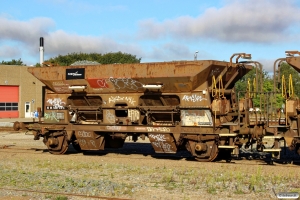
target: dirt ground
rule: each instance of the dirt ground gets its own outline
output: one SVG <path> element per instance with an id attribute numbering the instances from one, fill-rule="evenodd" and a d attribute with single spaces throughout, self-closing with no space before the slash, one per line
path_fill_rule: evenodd
<path id="1" fill-rule="evenodd" d="M 57 192 L 62 195 L 72 193 L 89 195 L 89 197 L 83 197 L 63 195 L 67 199 L 89 199 L 93 196 L 98 196 L 110 198 L 137 199 L 254 199 L 276 199 L 274 192 L 300 192 L 300 166 L 296 164 L 284 164 L 276 163 L 270 166 L 261 160 L 233 160 L 230 164 L 224 161 L 208 163 L 197 162 L 191 158 L 188 152 L 184 152 L 173 155 L 155 154 L 148 140 L 135 143 L 128 140 L 122 149 L 109 149 L 104 151 L 77 153 L 71 146 L 65 155 L 53 155 L 48 152 L 42 140 L 34 141 L 31 133 L 0 131 L 0 166 L 2 171 L 0 175 L 0 198 L 21 200 L 36 199 L 65 199 L 57 195 L 50 195 L 41 192 Z M 18 191 L 14 189 L 23 189 L 31 192 Z"/>

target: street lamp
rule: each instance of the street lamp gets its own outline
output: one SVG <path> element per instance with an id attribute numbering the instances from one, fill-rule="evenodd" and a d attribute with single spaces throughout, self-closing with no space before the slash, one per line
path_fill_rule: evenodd
<path id="1" fill-rule="evenodd" d="M 198 52 L 197 50 L 194 55 L 194 60 L 196 61 L 197 60 L 197 56 Z"/>

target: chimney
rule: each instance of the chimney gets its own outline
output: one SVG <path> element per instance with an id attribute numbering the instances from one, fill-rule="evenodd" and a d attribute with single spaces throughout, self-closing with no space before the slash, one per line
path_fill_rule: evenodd
<path id="1" fill-rule="evenodd" d="M 39 47 L 40 54 L 40 65 L 43 66 L 44 58 L 44 38 L 42 37 L 40 37 L 40 49 Z"/>

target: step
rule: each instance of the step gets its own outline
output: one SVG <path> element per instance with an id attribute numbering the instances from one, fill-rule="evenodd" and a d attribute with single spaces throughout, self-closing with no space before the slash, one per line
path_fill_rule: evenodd
<path id="1" fill-rule="evenodd" d="M 280 149 L 263 149 L 263 152 L 280 152 L 282 150 Z"/>
<path id="2" fill-rule="evenodd" d="M 236 126 L 240 124 L 237 123 L 228 122 L 226 123 L 220 124 L 223 126 Z M 241 122 L 240 126 L 242 124 Z"/>
<path id="3" fill-rule="evenodd" d="M 272 126 L 268 126 L 268 128 L 287 128 L 291 126 L 285 125 L 278 125 L 274 126 L 270 125 Z"/>
<path id="4" fill-rule="evenodd" d="M 238 147 L 236 146 L 231 146 L 225 145 L 221 145 L 219 146 L 218 147 L 218 148 L 225 149 L 233 149 Z"/>
<path id="5" fill-rule="evenodd" d="M 263 136 L 263 139 L 278 139 L 282 138 L 282 136 Z"/>
<path id="6" fill-rule="evenodd" d="M 237 134 L 235 133 L 225 133 L 223 134 L 219 134 L 220 137 L 229 137 L 232 136 L 230 137 L 237 136 Z"/>

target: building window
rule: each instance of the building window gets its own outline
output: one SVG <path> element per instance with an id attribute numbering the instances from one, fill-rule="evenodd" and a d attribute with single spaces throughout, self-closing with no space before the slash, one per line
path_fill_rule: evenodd
<path id="1" fill-rule="evenodd" d="M 0 105 L 0 112 L 3 111 L 17 111 L 18 109 L 18 103 L 6 102 L 1 102 Z"/>

